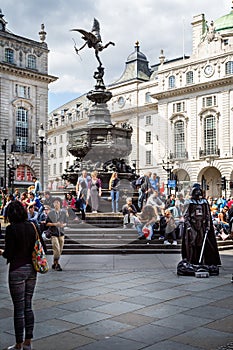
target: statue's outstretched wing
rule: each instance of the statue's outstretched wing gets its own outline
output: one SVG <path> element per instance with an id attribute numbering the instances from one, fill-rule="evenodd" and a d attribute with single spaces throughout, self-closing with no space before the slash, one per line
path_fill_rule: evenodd
<path id="1" fill-rule="evenodd" d="M 101 41 L 100 29 L 100 25 L 98 20 L 95 18 L 94 17 L 93 26 L 91 32 L 95 35 L 98 40 Z"/>
<path id="2" fill-rule="evenodd" d="M 83 35 L 84 40 L 87 40 L 85 41 L 90 40 L 93 44 L 97 44 L 95 43 L 99 42 L 99 40 L 92 32 L 88 32 L 82 29 L 71 29 L 71 31 L 77 31 Z"/>

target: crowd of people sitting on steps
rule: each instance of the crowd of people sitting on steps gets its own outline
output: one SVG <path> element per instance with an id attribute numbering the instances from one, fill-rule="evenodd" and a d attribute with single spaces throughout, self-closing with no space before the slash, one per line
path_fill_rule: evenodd
<path id="1" fill-rule="evenodd" d="M 119 179 L 117 172 L 112 172 L 108 185 L 109 197 L 110 202 L 109 209 L 113 213 L 123 213 L 123 229 L 130 228 L 137 230 L 139 239 L 143 239 L 150 240 L 159 235 L 159 239 L 164 241 L 164 245 L 177 245 L 177 239 L 182 237 L 183 225 L 183 218 L 189 198 L 189 193 L 186 197 L 181 193 L 172 193 L 166 196 L 160 186 L 160 180 L 156 173 L 148 172 L 131 183 L 134 192 L 138 192 L 138 196 L 125 198 L 125 194 L 121 190 L 121 179 Z M 102 210 L 101 205 L 100 198 L 102 194 L 102 182 L 98 175 L 97 170 L 88 175 L 87 170 L 83 170 L 76 183 L 75 191 L 65 193 L 63 199 L 59 198 L 60 204 L 60 209 L 66 213 L 67 222 L 72 221 L 79 223 L 85 222 L 86 218 L 86 212 L 98 213 Z M 7 217 L 7 208 L 10 202 L 14 200 L 20 200 L 28 212 L 28 219 L 34 222 L 39 226 L 41 225 L 41 233 L 47 229 L 44 225 L 45 217 L 54 206 L 53 201 L 54 199 L 49 191 L 45 191 L 43 198 L 41 198 L 40 185 L 38 180 L 34 178 L 34 186 L 29 187 L 27 192 L 20 193 L 17 188 L 13 194 L 4 195 L 3 190 L 0 194 L 1 215 L 6 223 Z M 207 197 L 208 201 L 217 239 L 225 240 L 233 237 L 233 197 L 227 200 L 222 196 L 218 198 Z M 122 205 L 123 201 L 126 203 Z"/>

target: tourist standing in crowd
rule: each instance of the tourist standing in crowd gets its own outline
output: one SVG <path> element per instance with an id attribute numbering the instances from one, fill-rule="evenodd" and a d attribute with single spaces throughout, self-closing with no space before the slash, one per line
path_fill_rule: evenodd
<path id="1" fill-rule="evenodd" d="M 152 191 L 152 187 L 150 182 L 151 172 L 147 172 L 140 178 L 141 180 L 141 184 L 139 189 L 138 202 L 138 206 L 139 210 L 143 210 L 142 209 L 148 198 L 148 197 Z"/>
<path id="2" fill-rule="evenodd" d="M 41 185 L 39 181 L 36 177 L 32 177 L 32 181 L 34 182 L 34 188 L 33 192 L 37 198 L 38 196 L 39 198 L 40 193 L 42 190 Z"/>
<path id="3" fill-rule="evenodd" d="M 91 179 L 92 178 L 88 175 L 86 170 L 84 169 L 81 176 L 79 176 L 77 181 L 76 186 L 77 204 L 79 205 L 80 203 L 80 209 L 82 213 L 82 220 L 85 220 L 85 215 L 87 204 L 87 200 L 88 184 Z"/>
<path id="4" fill-rule="evenodd" d="M 99 208 L 99 198 L 101 197 L 102 189 L 102 183 L 100 179 L 97 177 L 98 173 L 97 171 L 93 171 L 91 174 L 91 179 L 88 183 L 88 188 L 87 201 L 87 205 L 91 199 L 92 214 L 93 213 L 97 213 Z"/>
<path id="5" fill-rule="evenodd" d="M 0 255 L 7 259 L 7 263 L 9 263 L 9 271 L 8 280 L 10 292 L 14 307 L 14 323 L 16 344 L 7 348 L 10 350 L 19 349 L 31 350 L 31 339 L 33 338 L 34 320 L 34 314 L 32 308 L 32 299 L 36 283 L 36 278 L 37 274 L 32 265 L 32 254 L 36 239 L 36 232 L 34 227 L 27 219 L 27 212 L 21 202 L 16 200 L 8 204 L 7 216 L 10 223 L 6 228 L 5 241 L 5 250 L 0 249 Z"/>
<path id="6" fill-rule="evenodd" d="M 111 198 L 112 212 L 114 213 L 119 212 L 119 191 L 120 181 L 118 177 L 118 173 L 117 172 L 113 172 L 109 181 L 109 189 L 111 194 Z"/>
<path id="7" fill-rule="evenodd" d="M 50 211 L 46 219 L 46 225 L 49 229 L 50 227 L 51 236 L 51 240 L 53 252 L 53 262 L 52 268 L 57 271 L 62 271 L 62 269 L 59 263 L 59 260 L 61 256 L 64 244 L 64 228 L 67 224 L 67 216 L 65 211 L 60 209 L 62 205 L 62 201 L 59 197 L 55 197 L 54 199 L 53 206 L 54 204 L 54 209 Z"/>
<path id="8" fill-rule="evenodd" d="M 149 179 L 151 184 L 151 186 L 153 189 L 154 190 L 159 192 L 160 187 L 159 184 L 159 180 L 160 180 L 156 173 L 153 173 L 150 177 Z"/>

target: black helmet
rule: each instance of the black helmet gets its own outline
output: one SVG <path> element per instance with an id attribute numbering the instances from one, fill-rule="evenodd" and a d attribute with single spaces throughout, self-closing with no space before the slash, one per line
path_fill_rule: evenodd
<path id="1" fill-rule="evenodd" d="M 197 183 L 195 183 L 192 188 L 191 191 L 191 197 L 196 200 L 197 200 L 203 197 L 203 192 L 201 188 L 201 185 Z"/>

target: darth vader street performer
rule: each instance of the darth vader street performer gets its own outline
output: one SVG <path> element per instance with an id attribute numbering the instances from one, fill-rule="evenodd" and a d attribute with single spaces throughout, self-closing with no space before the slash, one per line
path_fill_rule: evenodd
<path id="1" fill-rule="evenodd" d="M 184 233 L 182 239 L 182 259 L 187 261 L 188 263 L 196 265 L 204 264 L 205 265 L 217 266 L 221 265 L 221 262 L 218 250 L 216 238 L 213 226 L 211 214 L 208 201 L 203 197 L 203 192 L 199 184 L 194 184 L 191 191 L 191 197 L 187 205 L 184 215 Z"/>

